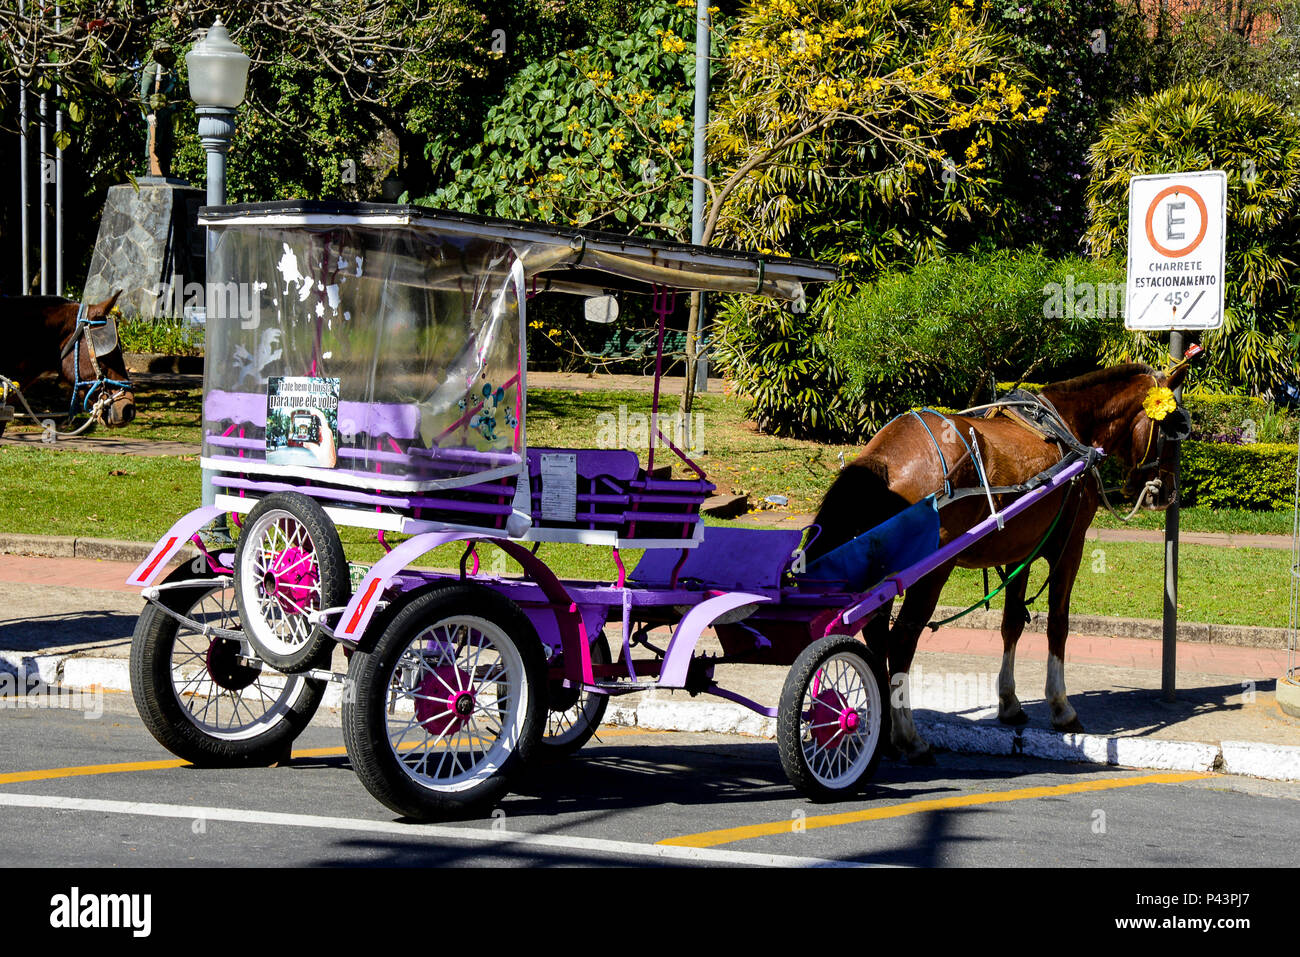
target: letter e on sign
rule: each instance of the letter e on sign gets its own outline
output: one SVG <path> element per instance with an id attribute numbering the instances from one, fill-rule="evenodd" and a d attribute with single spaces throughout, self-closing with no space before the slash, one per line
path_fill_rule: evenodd
<path id="1" fill-rule="evenodd" d="M 1226 172 L 1219 170 L 1141 176 L 1130 178 L 1127 281 L 1125 303 L 1125 328 L 1147 330 L 1208 330 L 1222 326 L 1224 306 L 1224 263 L 1226 240 Z"/>

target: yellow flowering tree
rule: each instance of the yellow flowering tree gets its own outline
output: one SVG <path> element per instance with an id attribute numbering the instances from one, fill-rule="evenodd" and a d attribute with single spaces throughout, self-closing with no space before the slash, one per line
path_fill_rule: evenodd
<path id="1" fill-rule="evenodd" d="M 726 56 L 727 88 L 710 131 L 713 160 L 719 167 L 707 228 L 742 246 L 827 253 L 824 225 L 844 238 L 841 252 L 880 265 L 903 258 L 917 261 L 943 249 L 947 231 L 999 216 L 993 157 L 1000 129 L 1043 121 L 1055 90 L 1039 89 L 1011 55 L 1005 38 L 989 28 L 968 1 L 946 6 L 907 0 L 759 0 L 735 26 Z"/>
<path id="2" fill-rule="evenodd" d="M 923 0 L 757 0 L 732 30 L 725 63 L 727 82 L 710 129 L 711 155 L 715 166 L 706 234 L 730 245 L 839 262 L 843 277 L 804 314 L 781 310 L 754 298 L 738 297 L 722 310 L 715 328 L 716 355 L 738 390 L 754 401 L 753 412 L 763 428 L 792 435 L 854 433 L 857 416 L 841 392 L 842 378 L 829 349 L 836 307 L 856 284 L 884 266 L 919 262 L 998 231 L 1003 211 L 998 200 L 997 159 L 1008 130 L 1030 128 L 1043 121 L 1056 91 L 1038 86 L 1013 57 L 1008 39 L 986 23 L 971 2 L 937 4 Z"/>

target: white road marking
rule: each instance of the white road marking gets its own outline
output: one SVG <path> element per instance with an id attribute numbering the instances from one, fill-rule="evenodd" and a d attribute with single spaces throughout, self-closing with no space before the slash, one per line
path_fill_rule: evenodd
<path id="1" fill-rule="evenodd" d="M 54 809 L 189 820 L 199 819 L 274 826 L 367 832 L 413 838 L 435 838 L 444 840 L 592 852 L 650 859 L 670 863 L 677 862 L 768 867 L 863 867 L 872 865 L 813 858 L 716 849 L 644 844 L 592 838 L 433 825 L 223 808 L 9 793 L 0 793 L 0 806 Z"/>

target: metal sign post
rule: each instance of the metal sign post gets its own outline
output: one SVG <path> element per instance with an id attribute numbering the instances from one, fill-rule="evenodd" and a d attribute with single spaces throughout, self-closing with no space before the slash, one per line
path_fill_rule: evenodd
<path id="1" fill-rule="evenodd" d="M 1180 512 L 1179 497 L 1175 496 L 1172 503 L 1165 511 L 1164 550 L 1165 567 L 1162 624 L 1162 700 L 1172 703 L 1175 699 L 1176 680 L 1178 573 L 1178 555 Z M 1181 360 L 1186 353 L 1183 332 L 1175 330 L 1171 332 L 1170 343 L 1171 357 L 1176 361 Z M 1170 453 L 1170 465 L 1177 480 L 1181 482 L 1180 464 L 1181 442 L 1169 440 L 1172 446 Z M 1175 390 L 1176 399 L 1181 399 L 1182 386 Z"/>
<path id="2" fill-rule="evenodd" d="M 1137 176 L 1130 180 L 1127 282 L 1125 305 L 1125 327 L 1133 330 L 1170 331 L 1170 353 L 1175 362 L 1184 358 L 1186 350 L 1184 331 L 1216 329 L 1223 323 L 1224 291 L 1223 281 L 1226 232 L 1226 175 L 1223 170 Z M 1165 514 L 1165 563 L 1162 648 L 1162 699 L 1169 702 L 1175 701 L 1176 677 L 1179 506 L 1177 494 Z M 1174 441 L 1169 461 L 1175 476 L 1179 476 L 1180 444 Z M 1175 397 L 1181 399 L 1182 387 L 1175 390 Z"/>

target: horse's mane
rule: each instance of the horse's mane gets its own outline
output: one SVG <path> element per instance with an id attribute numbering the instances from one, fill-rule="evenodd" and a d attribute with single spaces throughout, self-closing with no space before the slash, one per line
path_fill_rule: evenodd
<path id="1" fill-rule="evenodd" d="M 1070 394 L 1085 391 L 1101 385 L 1111 384 L 1123 380 L 1129 379 L 1141 374 L 1156 375 L 1156 370 L 1142 362 L 1131 362 L 1096 370 L 1071 379 L 1045 386 L 1044 389 L 1061 394 Z"/>

